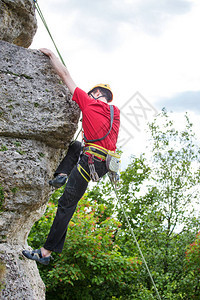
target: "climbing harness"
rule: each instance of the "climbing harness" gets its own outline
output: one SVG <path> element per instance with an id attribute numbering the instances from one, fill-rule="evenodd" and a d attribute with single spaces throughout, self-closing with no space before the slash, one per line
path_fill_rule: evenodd
<path id="1" fill-rule="evenodd" d="M 114 193 L 115 191 L 116 198 L 123 212 L 125 218 L 128 225 L 129 229 L 130 232 L 133 237 L 138 249 L 143 261 L 146 268 L 149 276 L 154 287 L 156 293 L 159 300 L 161 300 L 161 298 L 158 291 L 152 276 L 146 261 L 144 257 L 141 249 L 138 242 L 133 230 L 130 223 L 123 206 L 120 200 L 117 189 L 115 187 L 110 177 L 111 176 L 109 176 Z"/>
<path id="2" fill-rule="evenodd" d="M 87 154 L 89 153 L 95 156 L 95 158 L 97 158 L 102 161 L 106 160 L 108 150 L 103 147 L 92 143 L 88 143 L 87 146 L 86 145 L 83 149 L 83 152 Z"/>
<path id="3" fill-rule="evenodd" d="M 83 148 L 83 154 L 87 156 L 88 158 L 88 164 L 90 172 L 90 177 L 93 182 L 98 182 L 100 179 L 95 169 L 94 161 L 106 161 L 107 151 L 106 149 L 100 146 L 98 146 L 94 144 L 88 144 L 87 146 Z"/>
<path id="4" fill-rule="evenodd" d="M 102 148 L 104 149 L 103 152 L 103 158 L 106 162 L 106 166 L 110 175 L 110 177 L 113 183 L 116 183 L 119 179 L 119 175 L 117 174 L 119 170 L 121 159 L 120 161 L 120 156 L 116 153 L 114 151 L 108 150 L 102 147 L 101 146 L 101 150 L 102 152 Z M 85 152 L 90 153 L 88 160 L 89 170 L 90 168 L 90 173 L 92 181 L 99 181 L 99 177 L 95 170 L 94 161 L 94 156 L 96 156 L 101 159 L 102 159 L 102 154 L 97 155 L 99 150 L 97 145 L 93 144 L 92 143 L 92 148 L 91 146 L 87 147 L 86 148 Z M 84 139 L 88 145 L 89 142 L 90 143 L 103 140 L 104 139 L 108 136 L 111 131 L 113 123 L 114 115 L 114 109 L 113 105 L 110 105 L 110 127 L 106 135 L 100 138 L 91 140 L 88 140 L 84 134 Z"/>

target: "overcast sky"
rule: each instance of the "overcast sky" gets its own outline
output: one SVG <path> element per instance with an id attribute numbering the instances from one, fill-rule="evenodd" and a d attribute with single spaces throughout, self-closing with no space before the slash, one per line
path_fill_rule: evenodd
<path id="1" fill-rule="evenodd" d="M 134 153 L 135 146 L 143 130 L 143 124 L 150 120 L 163 107 L 178 113 L 179 116 L 186 111 L 191 111 L 199 127 L 200 103 L 200 37 L 200 1 L 194 0 L 105 0 L 98 1 L 92 0 L 47 0 L 37 0 L 57 45 L 74 80 L 79 87 L 86 91 L 97 83 L 109 83 L 113 89 L 115 105 L 122 109 L 122 125 L 121 138 L 125 138 L 121 144 L 125 147 L 123 143 L 127 141 L 126 145 Z M 54 47 L 44 27 L 38 18 L 38 29 L 31 48 L 47 47 L 54 51 Z"/>

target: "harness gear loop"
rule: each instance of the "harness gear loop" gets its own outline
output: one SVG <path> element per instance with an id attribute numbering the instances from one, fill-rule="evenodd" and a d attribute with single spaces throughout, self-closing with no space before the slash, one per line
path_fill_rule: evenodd
<path id="1" fill-rule="evenodd" d="M 108 150 L 98 145 L 92 144 L 88 144 L 88 146 L 84 147 L 83 150 L 83 154 L 87 156 L 88 158 L 88 164 L 90 172 L 90 177 L 92 181 L 97 182 L 101 179 L 100 178 L 98 175 L 98 174 L 95 169 L 94 161 L 106 161 Z"/>

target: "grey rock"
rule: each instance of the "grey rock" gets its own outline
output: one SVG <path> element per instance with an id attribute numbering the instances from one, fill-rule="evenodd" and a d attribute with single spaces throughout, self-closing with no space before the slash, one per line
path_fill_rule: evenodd
<path id="1" fill-rule="evenodd" d="M 36 21 L 34 2 L 33 0 L 0 0 L 0 39 L 26 48 L 30 46 L 37 29 L 37 19 Z"/>
<path id="2" fill-rule="evenodd" d="M 77 107 L 72 100 L 67 88 L 63 86 L 58 76 L 54 73 L 47 57 L 38 50 L 28 50 L 21 47 L 12 46 L 8 43 L 0 41 L 1 73 L 1 86 L 0 97 L 4 100 L 0 108 L 0 135 L 13 137 L 30 138 L 42 141 L 52 147 L 66 147 L 66 136 L 73 136 L 74 128 L 77 124 L 77 116 L 78 114 Z M 43 125 L 38 127 L 38 123 Z"/>
<path id="3" fill-rule="evenodd" d="M 35 262 L 27 260 L 26 262 L 20 253 L 20 248 L 14 247 L 8 244 L 1 244 L 0 253 L 0 261 L 4 261 L 3 262 L 6 268 L 5 278 L 4 279 L 3 284 L 6 284 L 6 286 L 0 293 L 0 298 L 2 299 L 17 300 L 15 299 L 26 300 L 45 300 L 45 286 L 41 279 Z"/>
<path id="4" fill-rule="evenodd" d="M 5 287 L 2 291 L 1 299 L 28 299 L 35 300 L 45 299 L 45 287 L 40 278 L 35 262 L 25 259 L 21 254 L 22 249 L 28 249 L 27 240 L 28 235 L 33 225 L 43 214 L 52 191 L 48 184 L 58 164 L 65 154 L 77 128 L 80 111 L 76 103 L 71 100 L 71 96 L 67 88 L 62 83 L 52 68 L 48 58 L 39 51 L 22 48 L 0 40 L 0 55 L 1 59 L 0 74 L 0 198 L 0 263 L 6 264 Z"/>

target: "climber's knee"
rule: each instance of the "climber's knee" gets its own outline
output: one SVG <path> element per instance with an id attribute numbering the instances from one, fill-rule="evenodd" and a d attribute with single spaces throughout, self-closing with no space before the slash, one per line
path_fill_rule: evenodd
<path id="1" fill-rule="evenodd" d="M 59 200 L 59 205 L 63 206 L 61 207 L 71 206 L 77 204 L 81 197 L 79 196 L 77 191 L 76 190 L 76 189 L 69 187 L 66 186 L 65 190 L 63 194 Z"/>

